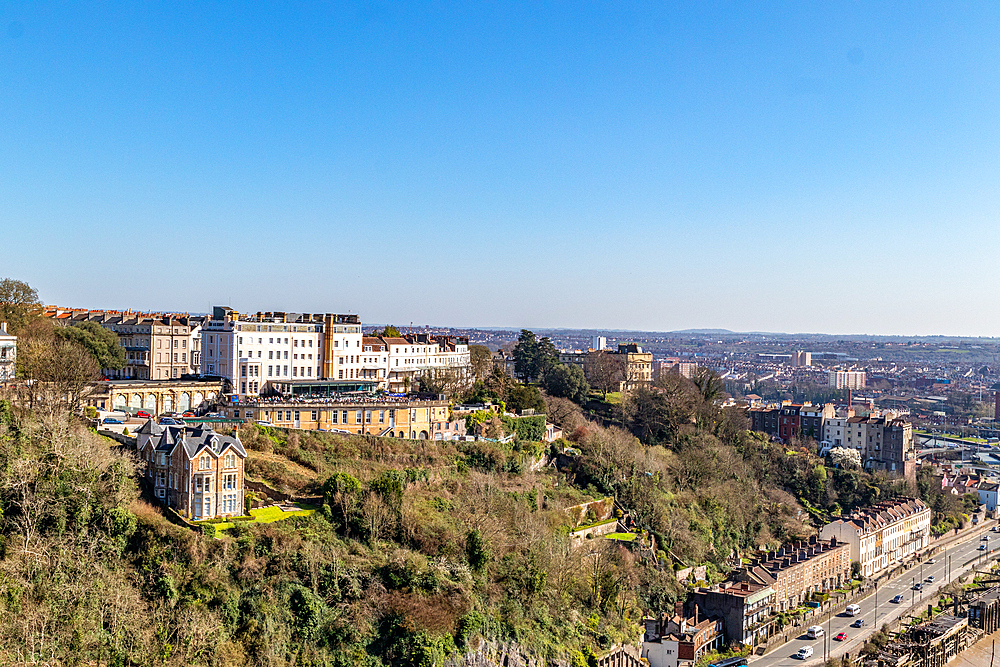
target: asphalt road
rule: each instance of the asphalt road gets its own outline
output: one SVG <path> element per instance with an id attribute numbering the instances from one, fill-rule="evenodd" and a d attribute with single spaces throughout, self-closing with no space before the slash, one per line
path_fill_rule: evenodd
<path id="1" fill-rule="evenodd" d="M 829 657 L 839 657 L 849 650 L 853 655 L 861 648 L 864 639 L 883 624 L 898 617 L 914 604 L 922 602 L 917 609 L 926 611 L 926 605 L 936 598 L 934 593 L 939 587 L 948 583 L 948 560 L 951 556 L 950 574 L 952 579 L 974 568 L 982 558 L 1000 551 L 1000 534 L 988 530 L 996 523 L 991 521 L 962 540 L 935 555 L 933 565 L 924 561 L 922 565 L 912 568 L 895 579 L 879 586 L 877 593 L 878 615 L 876 623 L 876 593 L 872 594 L 857 603 L 862 611 L 857 617 L 850 617 L 845 614 L 835 616 L 822 624 L 826 635 L 811 641 L 804 631 L 810 624 L 800 626 L 801 634 L 765 656 L 750 659 L 749 663 L 757 667 L 786 667 L 823 664 L 825 646 Z M 813 656 L 803 662 L 794 656 L 803 646 L 813 646 Z M 913 585 L 932 575 L 936 578 L 933 583 L 925 583 L 922 591 L 911 590 Z M 988 535 L 988 551 L 978 551 L 982 535 Z M 850 627 L 859 618 L 864 619 L 866 625 L 862 628 Z M 845 641 L 833 641 L 840 631 L 848 634 Z M 891 599 L 898 594 L 905 596 L 900 604 L 892 603 Z M 976 562 L 966 567 L 965 563 L 975 558 Z"/>

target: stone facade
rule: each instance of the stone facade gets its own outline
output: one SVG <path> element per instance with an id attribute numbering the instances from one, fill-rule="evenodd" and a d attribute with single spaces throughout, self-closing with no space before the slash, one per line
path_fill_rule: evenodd
<path id="1" fill-rule="evenodd" d="M 106 410 L 129 408 L 133 410 L 144 410 L 154 415 L 170 412 L 182 412 L 196 409 L 203 403 L 212 404 L 223 395 L 224 383 L 220 381 L 206 381 L 166 380 L 162 381 L 119 380 L 102 383 L 97 392 L 88 397 L 88 404 Z"/>
<path id="2" fill-rule="evenodd" d="M 849 543 L 839 542 L 835 538 L 828 540 L 820 540 L 813 536 L 809 541 L 785 546 L 763 558 L 754 559 L 750 564 L 742 568 L 737 576 L 737 580 L 772 586 L 775 592 L 775 611 L 779 612 L 801 605 L 813 592 L 827 592 L 843 585 L 850 580 L 851 566 L 851 552 Z"/>
<path id="3" fill-rule="evenodd" d="M 244 467 L 246 452 L 238 438 L 220 435 L 207 428 L 192 428 L 157 425 L 150 419 L 137 432 L 136 446 L 139 456 L 146 464 L 146 477 L 157 498 L 184 516 L 195 520 L 244 515 Z"/>
<path id="4" fill-rule="evenodd" d="M 167 380 L 198 373 L 201 323 L 203 319 L 186 314 L 168 313 L 142 313 L 127 311 L 82 310 L 55 308 L 47 308 L 43 314 L 57 324 L 73 326 L 88 322 L 94 322 L 118 335 L 119 344 L 126 351 L 126 366 L 121 369 L 102 369 L 105 376 L 114 379 Z"/>
<path id="5" fill-rule="evenodd" d="M 247 399 L 227 407 L 226 411 L 233 417 L 259 421 L 268 421 L 279 427 L 312 430 L 323 430 L 361 435 L 366 434 L 411 439 L 455 440 L 465 435 L 465 420 L 450 419 L 449 403 L 445 401 L 398 400 L 370 398 L 362 401 L 332 398 L 327 400 L 302 400 L 290 401 L 282 399 L 264 400 Z"/>

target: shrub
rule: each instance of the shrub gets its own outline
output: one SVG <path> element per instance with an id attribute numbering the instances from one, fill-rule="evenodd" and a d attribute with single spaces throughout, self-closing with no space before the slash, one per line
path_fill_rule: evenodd
<path id="1" fill-rule="evenodd" d="M 478 572 L 482 572 L 485 568 L 490 558 L 490 554 L 486 542 L 479 530 L 472 530 L 468 532 L 466 540 L 466 553 L 469 564 L 472 569 Z"/>

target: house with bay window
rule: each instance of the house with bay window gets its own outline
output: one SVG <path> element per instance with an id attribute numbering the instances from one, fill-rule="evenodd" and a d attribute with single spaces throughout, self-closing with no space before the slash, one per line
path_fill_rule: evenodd
<path id="1" fill-rule="evenodd" d="M 207 427 L 161 426 L 149 419 L 137 432 L 137 448 L 140 458 L 146 462 L 146 477 L 156 497 L 183 516 L 195 520 L 244 515 L 244 467 L 246 451 L 238 438 L 219 434 Z"/>

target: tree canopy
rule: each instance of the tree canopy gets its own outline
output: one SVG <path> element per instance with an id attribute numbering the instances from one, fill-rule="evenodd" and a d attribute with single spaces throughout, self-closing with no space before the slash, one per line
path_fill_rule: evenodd
<path id="1" fill-rule="evenodd" d="M 7 322 L 9 333 L 16 335 L 35 317 L 39 314 L 41 305 L 37 291 L 25 282 L 8 278 L 0 280 L 0 322 Z"/>
<path id="2" fill-rule="evenodd" d="M 115 333 L 102 327 L 95 322 L 87 321 L 75 326 L 55 328 L 55 335 L 59 338 L 78 344 L 92 355 L 102 369 L 118 370 L 125 366 L 126 358 L 125 349 L 118 344 L 118 338 Z"/>
<path id="3" fill-rule="evenodd" d="M 547 393 L 553 396 L 567 398 L 578 403 L 583 401 L 589 391 L 589 385 L 582 369 L 575 365 L 569 364 L 558 364 L 545 374 L 542 384 Z"/>
<path id="4" fill-rule="evenodd" d="M 401 337 L 401 334 L 398 328 L 393 325 L 387 325 L 384 329 L 380 331 L 377 330 L 372 333 L 376 336 L 389 337 Z"/>
<path id="5" fill-rule="evenodd" d="M 525 381 L 535 381 L 542 377 L 546 372 L 558 363 L 558 353 L 554 345 L 548 337 L 538 339 L 532 331 L 523 329 L 520 334 L 512 352 L 515 363 L 515 371 L 519 377 Z"/>

